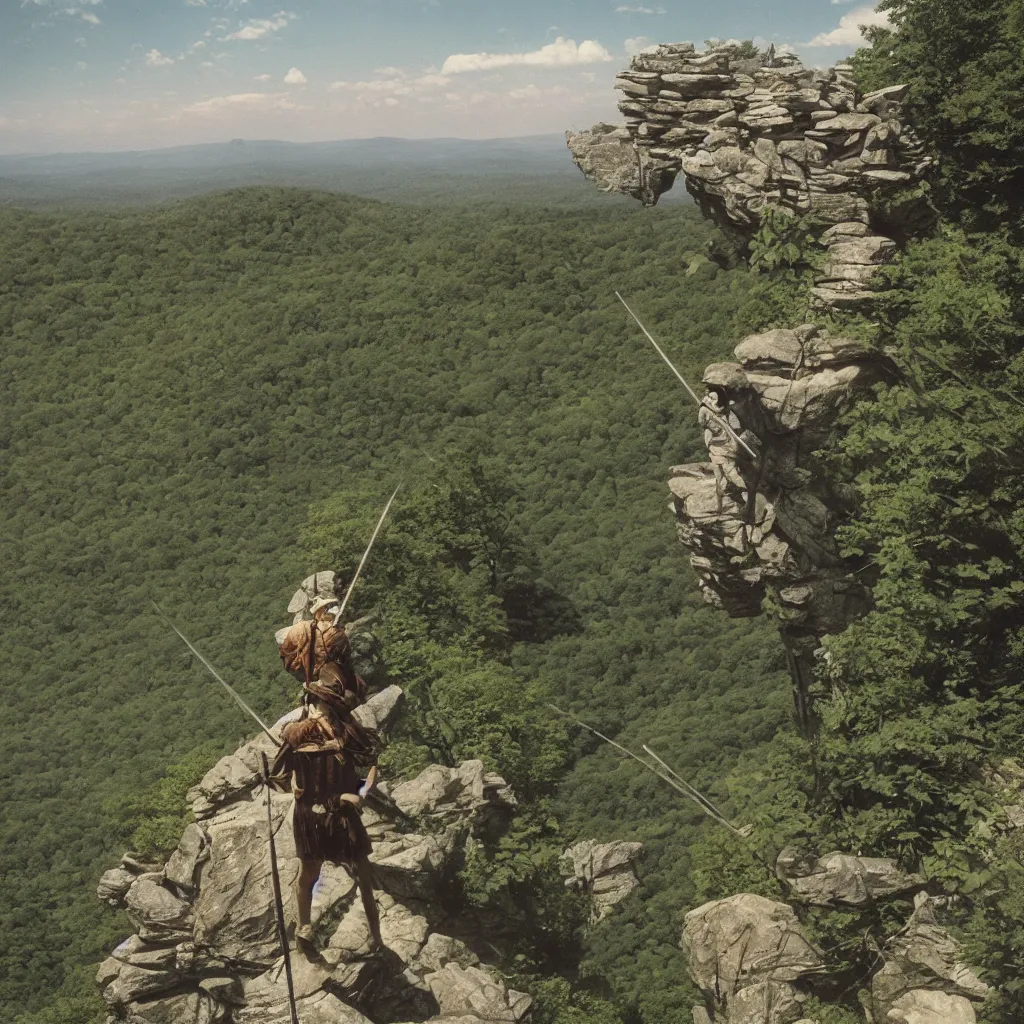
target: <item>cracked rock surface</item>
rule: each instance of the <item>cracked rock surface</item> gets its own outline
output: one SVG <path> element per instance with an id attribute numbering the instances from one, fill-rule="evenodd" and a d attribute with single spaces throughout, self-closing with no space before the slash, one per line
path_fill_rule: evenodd
<path id="1" fill-rule="evenodd" d="M 868 1007 L 875 1020 L 928 1024 L 934 1019 L 972 1024 L 976 1018 L 971 1000 L 984 1000 L 989 988 L 960 958 L 959 947 L 939 921 L 939 901 L 921 892 L 915 899 L 915 910 L 904 928 L 888 942 L 883 952 L 884 964 L 871 980 Z M 934 1016 L 946 1012 L 946 1017 Z"/>
<path id="2" fill-rule="evenodd" d="M 776 874 L 792 891 L 796 898 L 805 903 L 820 906 L 862 906 L 896 895 L 923 889 L 926 881 L 921 877 L 903 872 L 891 858 L 872 858 L 834 852 L 817 858 L 805 856 L 792 847 L 787 847 L 780 853 L 776 863 Z"/>
<path id="3" fill-rule="evenodd" d="M 808 941 L 790 906 L 753 894 L 740 894 L 729 898 L 708 903 L 686 914 L 681 944 L 688 957 L 690 974 L 714 1010 L 714 1020 L 724 1019 L 731 1024 L 789 1024 L 802 1016 L 800 1005 L 805 996 L 796 984 L 822 972 L 826 963 Z"/>
<path id="4" fill-rule="evenodd" d="M 591 895 L 593 908 L 591 922 L 596 923 L 605 917 L 640 884 L 634 865 L 643 852 L 643 845 L 637 842 L 615 841 L 603 844 L 590 839 L 575 844 L 564 852 L 562 859 L 567 886 L 583 889 Z"/>
<path id="5" fill-rule="evenodd" d="M 761 615 L 767 597 L 771 597 L 799 696 L 813 669 L 814 655 L 823 634 L 839 631 L 870 606 L 870 581 L 859 562 L 842 558 L 834 538 L 835 525 L 852 509 L 851 496 L 824 472 L 817 454 L 839 416 L 883 377 L 885 360 L 862 341 L 834 336 L 810 323 L 791 330 L 781 328 L 745 338 L 735 349 L 736 362 L 711 364 L 704 379 L 724 397 L 737 432 L 757 455 L 756 461 L 736 445 L 731 456 L 744 487 L 723 487 L 711 462 L 673 466 L 669 483 L 679 539 L 688 550 L 704 599 L 734 617 Z"/>
<path id="6" fill-rule="evenodd" d="M 698 51 L 690 44 L 664 44 L 636 55 L 615 81 L 626 122 L 566 135 L 572 158 L 600 189 L 627 193 L 650 205 L 681 176 L 704 213 L 746 247 L 771 209 L 807 218 L 810 256 L 817 264 L 811 305 L 822 312 L 848 308 L 869 311 L 878 294 L 877 271 L 894 257 L 903 243 L 934 222 L 915 185 L 925 181 L 933 162 L 901 118 L 905 87 L 859 92 L 848 65 L 811 70 L 790 55 L 742 57 L 728 44 Z M 856 493 L 828 476 L 817 454 L 842 415 L 892 370 L 884 355 L 856 338 L 835 336 L 813 322 L 745 337 L 735 349 L 735 361 L 709 365 L 703 380 L 719 401 L 720 421 L 700 410 L 710 462 L 674 466 L 669 484 L 680 540 L 689 551 L 704 599 L 733 616 L 756 616 L 768 609 L 779 625 L 786 650 L 801 730 L 810 735 L 815 725 L 808 690 L 822 636 L 842 629 L 871 607 L 871 566 L 841 556 L 835 537 L 836 526 L 854 508 Z"/>
<path id="7" fill-rule="evenodd" d="M 289 1020 L 283 964 L 274 915 L 268 850 L 266 796 L 258 774 L 260 751 L 272 752 L 270 740 L 260 736 L 221 760 L 190 793 L 195 822 L 187 826 L 166 866 L 141 865 L 131 859 L 104 875 L 97 893 L 102 900 L 125 906 L 138 931 L 114 950 L 96 977 L 113 1020 L 144 1024 L 282 1024 Z M 369 933 L 355 884 L 342 868 L 326 864 L 314 894 L 313 922 L 320 954 L 311 960 L 293 949 L 292 962 L 300 1017 L 304 1024 L 370 1024 L 458 1017 L 466 1024 L 491 1021 L 514 1024 L 529 1014 L 530 996 L 510 990 L 462 940 L 446 933 L 436 894 L 453 860 L 473 834 L 504 820 L 516 801 L 506 783 L 475 760 L 450 768 L 433 766 L 391 792 L 397 814 L 366 804 L 362 815 L 373 842 L 385 954 L 348 964 L 346 952 L 358 949 Z M 295 912 L 291 889 L 298 867 L 290 823 L 292 795 L 272 793 L 270 805 L 287 919 Z M 358 715 L 384 728 L 401 706 L 400 691 L 391 686 L 358 709 Z"/>

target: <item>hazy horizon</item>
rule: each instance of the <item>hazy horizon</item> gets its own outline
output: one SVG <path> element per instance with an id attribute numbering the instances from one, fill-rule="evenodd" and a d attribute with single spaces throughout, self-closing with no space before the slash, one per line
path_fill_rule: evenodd
<path id="1" fill-rule="evenodd" d="M 248 146 L 265 145 L 277 145 L 297 148 L 336 145 L 365 142 L 443 142 L 466 143 L 509 142 L 531 140 L 564 140 L 564 133 L 552 132 L 543 132 L 514 135 L 497 135 L 474 137 L 469 136 L 443 135 L 434 136 L 366 135 L 306 141 L 297 141 L 275 138 L 256 138 L 236 137 L 192 143 L 132 147 L 64 149 L 0 153 L 0 160 L 23 158 L 27 159 L 66 156 L 82 156 L 123 155 L 137 153 L 154 153 L 213 148 L 243 144 Z"/>
<path id="2" fill-rule="evenodd" d="M 242 187 L 293 187 L 348 194 L 386 201 L 451 204 L 466 201 L 500 201 L 528 204 L 590 206 L 628 199 L 606 196 L 595 190 L 575 166 L 561 133 L 471 139 L 454 137 L 416 138 L 382 136 L 303 143 L 274 139 L 241 139 L 154 148 L 0 155 L 0 204 L 33 208 L 148 205 Z M 682 187 L 668 201 L 690 201 Z"/>

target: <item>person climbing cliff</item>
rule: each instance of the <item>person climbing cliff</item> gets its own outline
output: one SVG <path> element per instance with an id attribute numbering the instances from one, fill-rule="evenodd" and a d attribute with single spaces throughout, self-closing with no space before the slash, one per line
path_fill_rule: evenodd
<path id="1" fill-rule="evenodd" d="M 311 920 L 312 893 L 325 861 L 343 866 L 356 880 L 369 927 L 370 939 L 353 957 L 370 956 L 382 947 L 378 912 L 373 893 L 373 877 L 368 858 L 373 847 L 359 814 L 359 807 L 376 780 L 376 764 L 381 744 L 377 732 L 361 725 L 351 716 L 354 695 L 330 661 L 325 664 L 316 678 L 304 684 L 305 700 L 297 720 L 287 722 L 281 730 L 282 740 L 269 776 L 270 785 L 281 792 L 291 790 L 294 796 L 293 834 L 301 868 L 296 881 L 297 926 L 296 939 L 309 949 L 314 941 Z M 359 769 L 369 769 L 365 781 L 359 776 Z"/>
<path id="2" fill-rule="evenodd" d="M 752 522 L 759 475 L 759 460 L 751 456 L 759 450 L 759 439 L 739 411 L 746 406 L 747 383 L 738 365 L 729 363 L 718 363 L 708 366 L 703 378 L 706 393 L 698 410 L 698 421 L 714 472 L 719 515 L 722 511 L 723 497 L 731 491 L 744 505 L 743 519 Z"/>
<path id="3" fill-rule="evenodd" d="M 698 409 L 698 422 L 703 432 L 703 439 L 714 471 L 719 514 L 722 510 L 722 498 L 730 487 L 739 494 L 745 496 L 746 487 L 737 467 L 738 443 L 734 435 L 727 430 L 723 422 L 730 414 L 718 391 L 710 386 Z"/>

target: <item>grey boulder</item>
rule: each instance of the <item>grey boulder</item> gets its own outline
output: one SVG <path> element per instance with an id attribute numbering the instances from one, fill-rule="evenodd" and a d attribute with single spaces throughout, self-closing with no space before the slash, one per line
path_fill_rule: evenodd
<path id="1" fill-rule="evenodd" d="M 643 852 L 643 844 L 636 842 L 616 841 L 602 844 L 594 840 L 586 840 L 576 844 L 565 851 L 562 858 L 563 874 L 567 875 L 566 884 L 579 887 L 590 893 L 593 901 L 593 921 L 599 921 L 610 913 L 613 907 L 627 897 L 639 884 L 634 864 Z"/>
<path id="2" fill-rule="evenodd" d="M 838 904 L 857 906 L 873 902 L 886 897 L 919 889 L 925 884 L 920 876 L 903 873 L 891 859 L 859 857 L 835 852 L 816 859 L 803 857 L 795 848 L 788 847 L 780 853 L 776 863 L 776 872 L 779 878 L 787 883 L 799 898 L 814 905 L 827 906 Z"/>

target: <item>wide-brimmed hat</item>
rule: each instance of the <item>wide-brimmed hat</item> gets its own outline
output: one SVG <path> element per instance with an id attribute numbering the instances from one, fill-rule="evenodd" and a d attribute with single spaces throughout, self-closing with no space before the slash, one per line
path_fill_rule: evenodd
<path id="1" fill-rule="evenodd" d="M 314 614 L 324 608 L 339 604 L 338 599 L 334 597 L 319 597 L 312 603 L 310 610 L 312 614 Z"/>

